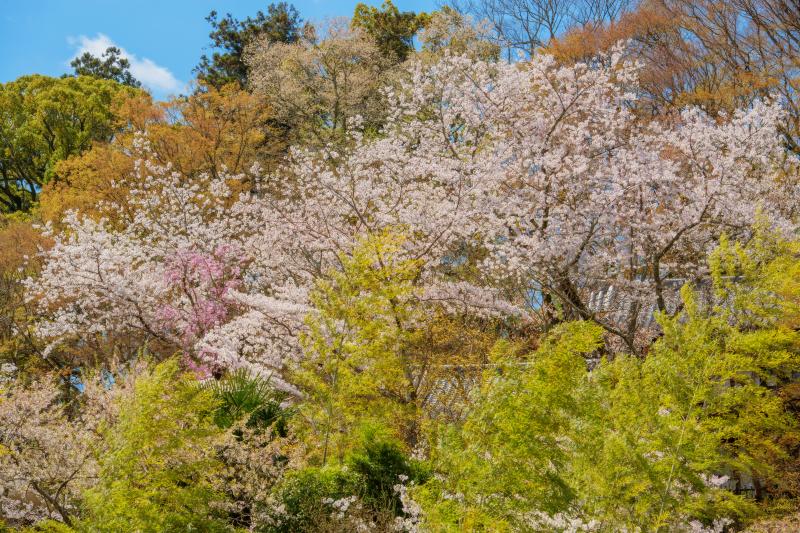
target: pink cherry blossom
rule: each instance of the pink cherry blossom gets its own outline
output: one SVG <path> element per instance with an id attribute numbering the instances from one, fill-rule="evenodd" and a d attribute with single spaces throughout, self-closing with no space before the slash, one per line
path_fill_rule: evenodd
<path id="1" fill-rule="evenodd" d="M 70 213 L 47 258 L 40 279 L 29 281 L 30 296 L 45 314 L 38 332 L 52 341 L 50 347 L 97 332 L 123 331 L 172 342 L 200 364 L 249 367 L 281 380 L 285 369 L 302 356 L 297 339 L 309 308 L 307 292 L 355 246 L 360 236 L 390 228 L 407 234 L 403 253 L 423 265 L 418 281 L 422 303 L 447 311 L 528 321 L 579 318 L 595 319 L 632 351 L 650 332 L 654 310 L 673 310 L 675 280 L 702 280 L 706 275 L 704 257 L 721 233 L 746 237 L 759 209 L 785 231 L 796 228 L 798 198 L 797 161 L 786 153 L 778 130 L 785 116 L 777 102 L 759 102 L 728 117 L 712 117 L 694 107 L 666 121 L 644 120 L 633 112 L 637 91 L 637 65 L 623 61 L 620 49 L 597 61 L 565 67 L 543 53 L 517 64 L 493 63 L 447 55 L 435 64 L 414 64 L 400 87 L 387 91 L 390 111 L 381 135 L 367 139 L 354 130 L 351 148 L 294 149 L 287 167 L 263 179 L 276 194 L 259 191 L 233 199 L 229 183 L 240 178 L 228 175 L 188 178 L 150 160 L 146 137 L 137 140 L 140 161 L 130 183 L 135 215 L 121 227 Z"/>

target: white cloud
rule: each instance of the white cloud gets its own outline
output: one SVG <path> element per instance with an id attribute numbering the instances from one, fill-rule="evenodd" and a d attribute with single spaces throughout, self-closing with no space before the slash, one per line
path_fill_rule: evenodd
<path id="1" fill-rule="evenodd" d="M 76 38 L 68 38 L 69 43 L 77 48 L 71 60 L 87 52 L 97 57 L 101 57 L 108 47 L 115 46 L 120 49 L 122 57 L 129 61 L 131 74 L 145 86 L 155 92 L 164 93 L 180 91 L 185 86 L 168 69 L 147 58 L 140 58 L 113 42 L 108 36 L 98 32 L 96 37 L 92 38 L 82 35 Z"/>

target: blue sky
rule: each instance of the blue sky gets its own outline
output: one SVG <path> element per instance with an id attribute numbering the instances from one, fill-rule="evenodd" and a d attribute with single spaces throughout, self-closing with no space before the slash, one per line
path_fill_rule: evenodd
<path id="1" fill-rule="evenodd" d="M 124 50 L 132 64 L 134 73 L 158 99 L 180 92 L 192 77 L 191 71 L 208 45 L 209 25 L 204 19 L 212 9 L 222 14 L 230 12 L 237 18 L 244 18 L 266 8 L 270 1 L 262 0 L 0 0 L 0 82 L 7 82 L 25 74 L 36 73 L 57 76 L 70 71 L 69 61 L 83 50 L 98 52 L 113 44 Z M 305 20 L 316 21 L 331 17 L 351 15 L 358 0 L 291 0 Z M 436 0 L 394 0 L 401 10 L 426 11 L 435 9 Z M 380 0 L 365 3 L 379 5 Z"/>

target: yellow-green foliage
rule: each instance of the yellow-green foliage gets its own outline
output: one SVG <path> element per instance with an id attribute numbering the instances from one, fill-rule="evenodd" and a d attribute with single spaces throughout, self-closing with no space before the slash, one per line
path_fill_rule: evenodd
<path id="1" fill-rule="evenodd" d="M 99 484 L 86 495 L 87 516 L 79 529 L 95 532 L 139 531 L 143 532 L 190 531 L 222 531 L 228 529 L 223 520 L 217 518 L 212 504 L 220 499 L 212 480 L 222 467 L 214 447 L 222 431 L 213 423 L 213 414 L 216 404 L 212 391 L 197 386 L 193 377 L 181 374 L 177 362 L 173 359 L 160 364 L 136 382 L 132 395 L 123 402 L 119 419 L 106 433 L 107 448 L 102 451 Z"/>
<path id="2" fill-rule="evenodd" d="M 513 346 L 503 342 L 498 344 L 492 357 L 493 365 L 484 373 L 482 386 L 474 399 L 475 406 L 461 427 L 445 429 L 439 437 L 441 445 L 434 450 L 434 461 L 447 477 L 441 488 L 433 481 L 416 494 L 425 504 L 431 529 L 510 531 L 523 527 L 518 515 L 527 511 L 538 510 L 554 513 L 567 509 L 576 496 L 567 476 L 578 436 L 592 415 L 587 410 L 592 404 L 584 357 L 602 346 L 602 332 L 599 326 L 588 322 L 575 322 L 558 327 L 534 354 L 524 358 L 517 357 Z M 446 497 L 446 493 L 459 494 L 459 498 Z"/>
<path id="3" fill-rule="evenodd" d="M 773 474 L 767 458 L 782 452 L 773 443 L 776 436 L 796 429 L 796 422 L 786 415 L 780 397 L 759 384 L 759 380 L 788 378 L 800 365 L 800 337 L 796 332 L 780 329 L 743 332 L 729 323 L 727 313 L 702 311 L 691 288 L 683 288 L 684 312 L 678 317 L 660 320 L 665 335 L 655 344 L 645 361 L 623 356 L 612 362 L 604 361 L 592 376 L 600 391 L 598 430 L 586 456 L 576 465 L 577 481 L 587 514 L 617 524 L 655 530 L 695 519 L 710 522 L 714 517 L 745 518 L 756 511 L 751 501 L 708 483 L 716 476 L 743 474 L 765 481 Z"/>
<path id="4" fill-rule="evenodd" d="M 723 236 L 718 247 L 710 256 L 709 263 L 717 296 L 740 326 L 752 328 L 777 325 L 793 328 L 800 327 L 800 241 L 785 239 L 770 230 L 766 220 L 760 219 L 756 226 L 755 236 L 746 247 Z"/>
<path id="5" fill-rule="evenodd" d="M 412 364 L 405 349 L 412 340 L 413 333 L 409 326 L 415 314 L 413 281 L 418 274 L 419 266 L 416 261 L 404 259 L 400 253 L 403 237 L 389 232 L 363 239 L 350 257 L 341 256 L 342 269 L 331 273 L 330 278 L 319 282 L 311 297 L 315 310 L 307 319 L 308 332 L 302 339 L 306 355 L 296 379 L 306 394 L 306 399 L 299 411 L 309 423 L 312 439 L 319 447 L 319 454 L 323 463 L 332 457 L 339 459 L 352 447 L 356 428 L 366 423 L 378 422 L 384 425 L 399 438 L 408 442 L 416 437 L 415 424 L 419 415 L 415 388 L 412 377 Z"/>
<path id="6" fill-rule="evenodd" d="M 76 530 L 62 522 L 60 522 L 53 520 L 44 520 L 29 528 L 22 529 L 20 533 L 75 533 Z M 2 526 L 0 526 L 0 532 L 3 532 Z"/>
<path id="7" fill-rule="evenodd" d="M 756 480 L 757 491 L 775 482 L 774 458 L 786 456 L 778 441 L 798 432 L 798 421 L 786 412 L 781 397 L 762 383 L 786 383 L 800 368 L 800 334 L 793 329 L 796 313 L 796 245 L 762 231 L 748 248 L 734 247 L 725 242 L 711 259 L 718 302 L 710 307 L 699 304 L 697 293 L 687 286 L 682 291 L 684 311 L 674 318 L 660 317 L 663 334 L 644 359 L 621 354 L 589 371 L 583 357 L 601 345 L 601 330 L 587 322 L 565 324 L 556 330 L 535 353 L 519 359 L 507 345 L 497 346 L 496 366 L 485 373 L 472 410 L 462 425 L 440 428 L 433 458 L 443 476 L 416 491 L 426 510 L 428 525 L 435 530 L 553 530 L 567 527 L 567 519 L 609 531 L 628 530 L 655 531 L 670 530 L 696 520 L 708 525 L 722 517 L 741 522 L 758 513 L 755 501 L 721 488 L 725 478 L 743 475 Z"/>

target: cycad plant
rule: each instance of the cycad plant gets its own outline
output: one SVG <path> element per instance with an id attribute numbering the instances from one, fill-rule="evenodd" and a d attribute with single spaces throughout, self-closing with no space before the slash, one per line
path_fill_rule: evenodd
<path id="1" fill-rule="evenodd" d="M 219 403 L 214 415 L 214 420 L 219 427 L 226 429 L 243 420 L 245 427 L 255 430 L 261 430 L 269 428 L 278 436 L 283 437 L 287 436 L 287 422 L 291 411 L 283 406 L 286 399 L 286 394 L 276 390 L 270 385 L 269 380 L 246 369 L 241 368 L 233 371 L 221 379 L 207 382 L 204 386 L 211 391 Z"/>

